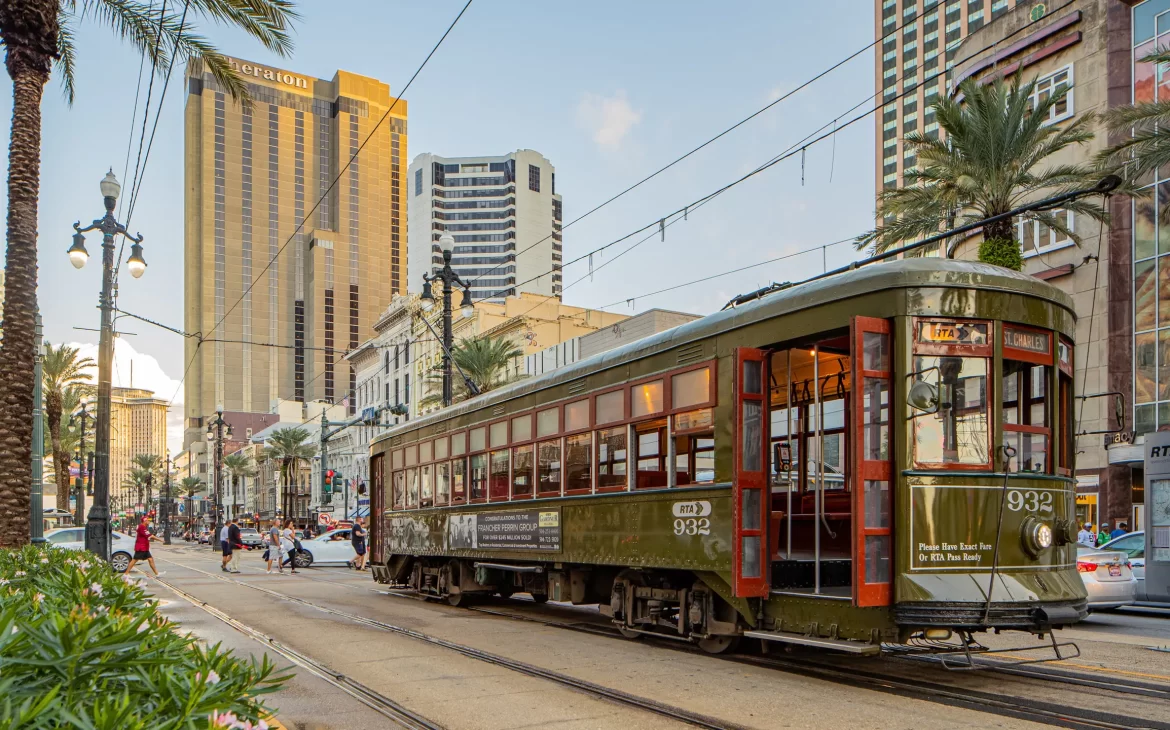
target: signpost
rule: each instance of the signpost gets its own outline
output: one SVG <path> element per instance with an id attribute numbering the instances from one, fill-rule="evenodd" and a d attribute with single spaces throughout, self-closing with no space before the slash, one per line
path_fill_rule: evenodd
<path id="1" fill-rule="evenodd" d="M 1146 434 L 1144 471 L 1146 507 L 1145 512 L 1145 596 L 1139 596 L 1138 601 L 1170 602 L 1170 431 Z"/>

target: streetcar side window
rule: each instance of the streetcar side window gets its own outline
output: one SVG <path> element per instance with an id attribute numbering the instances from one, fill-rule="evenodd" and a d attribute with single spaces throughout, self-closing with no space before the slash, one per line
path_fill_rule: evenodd
<path id="1" fill-rule="evenodd" d="M 528 498 L 533 496 L 534 445 L 533 444 L 512 447 L 512 499 Z"/>
<path id="2" fill-rule="evenodd" d="M 537 446 L 538 462 L 538 496 L 556 496 L 560 495 L 562 477 L 561 472 L 561 448 L 559 440 L 540 442 Z"/>
<path id="3" fill-rule="evenodd" d="M 420 467 L 421 494 L 420 507 L 425 508 L 433 506 L 433 469 L 430 463 Z"/>
<path id="4" fill-rule="evenodd" d="M 635 489 L 664 488 L 668 486 L 667 459 L 667 422 L 665 418 L 641 423 L 635 424 Z"/>
<path id="5" fill-rule="evenodd" d="M 586 493 L 592 490 L 592 476 L 591 472 L 592 456 L 592 434 L 588 432 L 565 437 L 565 476 L 566 480 L 565 489 L 566 494 L 573 493 Z"/>
<path id="6" fill-rule="evenodd" d="M 1049 366 L 1004 359 L 1002 388 L 1003 400 L 1004 444 L 1015 449 L 1015 454 L 1008 462 L 1008 471 L 1045 473 L 1049 471 L 1048 453 L 1051 431 L 1048 421 L 1048 378 Z"/>
<path id="7" fill-rule="evenodd" d="M 715 465 L 714 418 L 713 409 L 706 408 L 674 415 L 673 429 L 675 444 L 675 470 L 677 486 L 711 483 L 715 480 Z"/>
<path id="8" fill-rule="evenodd" d="M 1058 345 L 1058 387 L 1057 398 L 1058 414 L 1056 420 L 1057 426 L 1060 430 L 1060 439 L 1057 463 L 1058 470 L 1065 475 L 1071 475 L 1074 455 L 1076 450 L 1075 441 L 1073 366 L 1073 345 L 1062 338 Z"/>
<path id="9" fill-rule="evenodd" d="M 466 472 L 467 462 L 465 458 L 456 458 L 451 463 L 451 498 L 453 504 L 459 504 L 465 502 L 466 498 Z"/>
<path id="10" fill-rule="evenodd" d="M 509 453 L 507 448 L 490 452 L 490 470 L 489 501 L 503 501 L 509 499 Z"/>
<path id="11" fill-rule="evenodd" d="M 418 472 L 417 468 L 408 468 L 406 471 L 407 493 L 407 500 L 406 505 L 407 509 L 414 509 L 419 507 L 419 487 Z"/>
<path id="12" fill-rule="evenodd" d="M 487 453 L 479 453 L 470 457 L 470 498 L 473 502 L 486 500 L 487 495 Z"/>
<path id="13" fill-rule="evenodd" d="M 627 428 L 623 426 L 598 430 L 596 433 L 597 449 L 598 490 L 607 490 L 625 489 L 627 485 L 626 461 L 627 457 Z"/>
<path id="14" fill-rule="evenodd" d="M 405 504 L 405 476 L 402 470 L 394 472 L 392 479 L 392 487 L 393 491 L 392 500 L 392 505 L 395 510 L 402 510 Z"/>
<path id="15" fill-rule="evenodd" d="M 436 506 L 446 506 L 450 498 L 450 464 L 446 462 L 435 463 L 435 502 Z"/>
<path id="16" fill-rule="evenodd" d="M 930 413 L 918 413 L 913 416 L 915 459 L 917 466 L 990 466 L 989 402 L 988 393 L 989 359 L 984 357 L 946 356 L 914 356 L 912 369 L 917 373 L 938 373 L 937 411 Z"/>

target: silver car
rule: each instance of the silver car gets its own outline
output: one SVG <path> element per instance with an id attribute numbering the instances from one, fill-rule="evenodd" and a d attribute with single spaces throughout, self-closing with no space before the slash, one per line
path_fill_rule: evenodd
<path id="1" fill-rule="evenodd" d="M 1127 554 L 1123 552 L 1108 550 L 1080 545 L 1077 549 L 1077 569 L 1082 578 L 1088 593 L 1088 607 L 1090 611 L 1116 608 L 1134 603 L 1137 585 Z"/>
<path id="2" fill-rule="evenodd" d="M 85 550 L 85 527 L 69 527 L 50 530 L 45 532 L 44 536 L 48 543 L 56 547 L 75 550 Z M 135 539 L 122 533 L 114 531 L 111 535 L 111 566 L 118 572 L 125 572 L 133 556 Z"/>

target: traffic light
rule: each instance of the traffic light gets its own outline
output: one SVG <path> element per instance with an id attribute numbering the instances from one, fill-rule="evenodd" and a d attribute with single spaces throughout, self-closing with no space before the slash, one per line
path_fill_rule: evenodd
<path id="1" fill-rule="evenodd" d="M 333 485 L 335 477 L 335 472 L 331 468 L 325 472 L 324 491 L 327 494 L 331 494 L 333 490 Z"/>

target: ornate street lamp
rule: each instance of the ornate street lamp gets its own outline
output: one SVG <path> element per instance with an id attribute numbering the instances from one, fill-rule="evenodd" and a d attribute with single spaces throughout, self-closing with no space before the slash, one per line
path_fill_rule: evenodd
<path id="1" fill-rule="evenodd" d="M 85 538 L 85 548 L 107 561 L 110 556 L 110 505 L 109 481 L 111 390 L 111 376 L 113 357 L 113 336 L 114 240 L 116 235 L 123 235 L 132 242 L 132 255 L 128 265 L 131 275 L 137 278 L 141 276 L 146 266 L 141 254 L 142 235 L 129 235 L 126 227 L 115 219 L 114 211 L 121 187 L 111 169 L 99 184 L 106 214 L 83 229 L 75 222 L 72 244 L 67 251 L 71 264 L 78 269 L 84 268 L 89 257 L 83 233 L 93 230 L 102 232 L 102 285 L 99 303 L 101 316 L 98 362 L 97 404 L 95 424 L 95 455 L 93 503 L 88 515 Z"/>
<path id="2" fill-rule="evenodd" d="M 463 318 L 470 318 L 474 313 L 474 305 L 470 294 L 469 283 L 462 280 L 450 266 L 452 251 L 455 242 L 451 234 L 444 234 L 439 241 L 443 258 L 443 267 L 432 276 L 423 275 L 424 285 L 420 300 L 420 306 L 425 313 L 432 311 L 436 303 L 431 282 L 437 281 L 443 284 L 442 323 L 443 368 L 442 403 L 443 407 L 450 406 L 453 398 L 452 381 L 452 366 L 451 349 L 453 345 L 452 308 L 452 297 L 453 285 L 458 285 L 464 288 L 460 307 Z"/>

